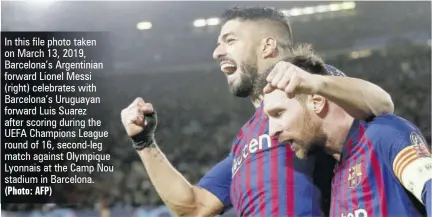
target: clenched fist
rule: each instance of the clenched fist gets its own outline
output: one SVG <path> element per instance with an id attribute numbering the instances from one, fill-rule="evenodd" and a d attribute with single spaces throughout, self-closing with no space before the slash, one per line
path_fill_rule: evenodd
<path id="1" fill-rule="evenodd" d="M 270 93 L 276 89 L 286 92 L 289 98 L 293 98 L 297 94 L 312 94 L 317 92 L 322 80 L 321 81 L 322 76 L 309 73 L 289 62 L 282 61 L 277 63 L 273 69 L 269 74 L 266 79 L 268 83 L 263 90 L 265 95 L 266 94 Z"/>
<path id="2" fill-rule="evenodd" d="M 155 143 L 154 135 L 157 127 L 157 116 L 152 104 L 146 102 L 140 97 L 135 99 L 133 103 L 126 108 L 122 110 L 121 115 L 121 119 L 125 129 L 128 135 L 132 140 L 134 148 L 138 150 L 144 149 L 154 143 Z"/>

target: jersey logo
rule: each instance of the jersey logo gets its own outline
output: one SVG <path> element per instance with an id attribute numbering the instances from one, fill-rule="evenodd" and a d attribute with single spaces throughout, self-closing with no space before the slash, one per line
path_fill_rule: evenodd
<path id="1" fill-rule="evenodd" d="M 354 167 L 349 168 L 348 175 L 348 187 L 350 188 L 354 188 L 361 183 L 362 179 L 362 172 L 361 163 L 359 163 L 353 166 Z"/>
<path id="2" fill-rule="evenodd" d="M 342 213 L 341 216 L 342 217 L 367 217 L 368 215 L 368 214 L 365 209 L 357 209 L 352 212 L 350 212 L 346 214 Z"/>
<path id="3" fill-rule="evenodd" d="M 254 138 L 252 139 L 242 147 L 238 154 L 234 156 L 232 170 L 232 176 L 233 178 L 243 164 L 250 156 L 263 151 L 271 148 L 272 146 L 272 141 L 271 137 L 267 134 L 263 134 L 258 136 L 258 138 Z M 238 151 L 234 150 L 234 153 Z M 237 147 L 240 148 L 240 146 Z"/>
<path id="4" fill-rule="evenodd" d="M 431 157 L 431 154 L 426 144 L 426 143 L 420 135 L 416 132 L 412 132 L 410 135 L 411 144 L 419 157 Z"/>

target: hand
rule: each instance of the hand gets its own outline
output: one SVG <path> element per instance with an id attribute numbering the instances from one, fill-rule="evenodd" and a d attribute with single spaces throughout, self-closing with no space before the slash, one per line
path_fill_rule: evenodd
<path id="1" fill-rule="evenodd" d="M 157 126 L 157 116 L 152 104 L 146 102 L 140 97 L 135 99 L 133 103 L 126 108 L 122 110 L 121 115 L 121 119 L 128 136 L 131 137 L 133 144 L 134 148 L 140 150 L 151 145 L 151 144 L 155 143 L 154 136 Z"/>
<path id="2" fill-rule="evenodd" d="M 288 62 L 280 61 L 275 66 L 269 74 L 266 79 L 268 83 L 263 90 L 265 95 L 266 94 L 270 93 L 276 89 L 286 92 L 289 98 L 293 98 L 297 94 L 313 94 L 317 92 L 320 85 L 321 80 L 321 76 L 312 74 Z"/>

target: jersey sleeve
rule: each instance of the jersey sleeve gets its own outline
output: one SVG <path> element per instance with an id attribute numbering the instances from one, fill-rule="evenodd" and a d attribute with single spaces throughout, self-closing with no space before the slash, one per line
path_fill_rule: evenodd
<path id="1" fill-rule="evenodd" d="M 421 202 L 425 204 L 424 196 L 426 193 L 430 197 L 430 191 L 432 190 L 427 188 L 427 184 L 432 178 L 432 161 L 430 147 L 426 142 L 424 138 L 417 128 L 412 124 L 405 120 L 392 115 L 385 115 L 388 117 L 381 117 L 377 118 L 385 120 L 379 120 L 373 131 L 371 141 L 375 143 L 374 138 L 377 138 L 376 147 L 381 153 L 382 159 L 387 166 L 390 167 L 393 173 L 404 187 L 409 191 Z"/>
<path id="2" fill-rule="evenodd" d="M 231 152 L 226 158 L 217 164 L 201 179 L 197 185 L 198 186 L 208 191 L 214 195 L 223 203 L 224 207 L 224 212 L 233 206 L 230 199 L 230 189 L 232 178 L 232 166 L 233 158 Z"/>

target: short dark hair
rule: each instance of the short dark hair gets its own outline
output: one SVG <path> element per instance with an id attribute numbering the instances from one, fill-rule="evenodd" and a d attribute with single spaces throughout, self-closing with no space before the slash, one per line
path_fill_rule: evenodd
<path id="1" fill-rule="evenodd" d="M 323 60 L 312 47 L 311 44 L 300 44 L 293 48 L 292 53 L 287 56 L 282 60 L 288 62 L 289 62 L 298 67 L 312 74 L 326 75 L 330 75 L 331 74 L 327 71 L 326 66 Z"/>
<path id="2" fill-rule="evenodd" d="M 265 20 L 272 21 L 282 26 L 286 30 L 287 34 L 286 36 L 290 43 L 294 42 L 293 41 L 292 32 L 290 24 L 289 24 L 287 16 L 281 11 L 277 9 L 273 8 L 265 7 L 249 7 L 245 8 L 233 7 L 228 9 L 223 13 L 222 18 L 222 22 L 223 24 L 231 20 L 238 19 L 242 21 L 252 21 Z"/>

